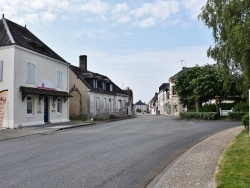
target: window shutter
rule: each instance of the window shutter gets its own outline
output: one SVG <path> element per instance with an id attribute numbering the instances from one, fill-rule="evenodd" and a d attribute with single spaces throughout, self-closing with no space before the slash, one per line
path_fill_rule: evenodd
<path id="1" fill-rule="evenodd" d="M 31 82 L 34 83 L 35 83 L 35 65 L 33 64 L 31 64 L 31 73 L 32 71 L 31 78 Z"/>
<path id="2" fill-rule="evenodd" d="M 3 79 L 3 62 L 4 61 L 0 60 L 0 83 Z"/>

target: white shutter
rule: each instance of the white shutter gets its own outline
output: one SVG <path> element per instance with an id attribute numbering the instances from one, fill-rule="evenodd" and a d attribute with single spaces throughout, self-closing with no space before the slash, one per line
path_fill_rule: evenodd
<path id="1" fill-rule="evenodd" d="M 35 65 L 33 64 L 31 64 L 31 83 L 35 83 Z"/>
<path id="2" fill-rule="evenodd" d="M 0 83 L 3 79 L 3 62 L 4 61 L 0 60 Z"/>
<path id="3" fill-rule="evenodd" d="M 30 83 L 31 81 L 31 64 L 29 63 L 27 63 L 27 82 Z"/>

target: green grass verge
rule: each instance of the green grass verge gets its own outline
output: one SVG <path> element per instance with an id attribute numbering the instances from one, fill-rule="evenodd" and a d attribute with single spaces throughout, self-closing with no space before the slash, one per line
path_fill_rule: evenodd
<path id="1" fill-rule="evenodd" d="M 217 167 L 217 172 L 215 177 L 216 185 L 217 188 L 250 188 L 250 139 L 247 131 L 244 131 L 238 135 L 235 139 L 225 150 L 222 154 L 219 160 L 219 163 Z"/>

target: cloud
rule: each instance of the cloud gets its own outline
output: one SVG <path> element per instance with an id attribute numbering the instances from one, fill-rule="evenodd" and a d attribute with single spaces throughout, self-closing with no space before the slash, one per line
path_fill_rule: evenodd
<path id="1" fill-rule="evenodd" d="M 186 10 L 184 11 L 188 13 L 186 14 L 193 19 L 196 19 L 196 21 L 198 16 L 201 12 L 201 8 L 205 5 L 207 1 L 205 0 L 182 0 L 181 3 L 182 7 Z"/>

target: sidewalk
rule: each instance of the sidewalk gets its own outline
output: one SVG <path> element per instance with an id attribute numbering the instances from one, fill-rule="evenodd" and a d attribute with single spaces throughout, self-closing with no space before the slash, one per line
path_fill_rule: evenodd
<path id="1" fill-rule="evenodd" d="M 20 137 L 37 134 L 47 133 L 60 130 L 75 128 L 83 126 L 93 125 L 93 124 L 109 122 L 123 120 L 128 119 L 135 118 L 135 116 L 129 116 L 129 117 L 113 119 L 106 120 L 98 122 L 99 121 L 87 122 L 69 122 L 59 123 L 47 124 L 31 126 L 27 126 L 16 129 L 12 129 L 0 128 L 0 141 Z"/>
<path id="2" fill-rule="evenodd" d="M 63 123 L 47 124 L 43 125 L 29 126 L 23 127 L 16 129 L 10 129 L 0 128 L 0 141 L 15 138 L 20 137 L 37 134 L 46 133 L 60 130 L 74 128 L 82 126 L 85 126 L 95 124 L 92 122 L 66 122 L 68 123 Z"/>
<path id="3" fill-rule="evenodd" d="M 161 174 L 161 178 L 156 180 L 151 182 L 147 187 L 148 188 L 194 188 L 214 188 L 215 186 L 214 176 L 218 160 L 225 147 L 244 129 L 244 126 L 239 126 L 218 133 L 204 140 L 198 144 L 194 146 L 188 150 L 169 165 L 165 170 L 163 175 Z M 154 182 L 158 180 L 158 183 Z"/>

